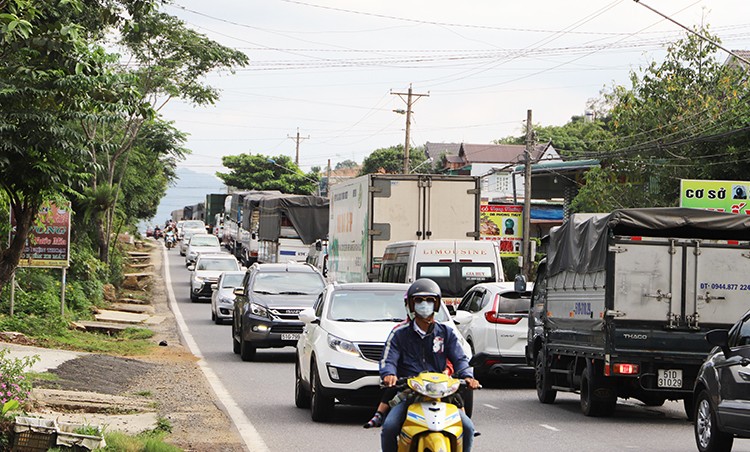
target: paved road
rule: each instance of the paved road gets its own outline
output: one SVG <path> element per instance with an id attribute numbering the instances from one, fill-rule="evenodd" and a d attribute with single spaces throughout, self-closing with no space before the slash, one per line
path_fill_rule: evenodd
<path id="1" fill-rule="evenodd" d="M 214 325 L 210 318 L 210 303 L 190 303 L 188 276 L 184 261 L 177 250 L 169 250 L 166 263 L 179 309 L 206 362 L 271 451 L 374 451 L 379 449 L 379 430 L 367 430 L 360 428 L 373 411 L 369 408 L 338 407 L 333 421 L 325 424 L 313 423 L 307 410 L 296 409 L 293 400 L 294 370 L 294 352 L 293 348 L 258 350 L 256 362 L 244 363 L 232 352 L 231 325 Z M 649 408 L 634 400 L 620 400 L 615 418 L 587 418 L 580 413 L 578 395 L 561 393 L 554 405 L 541 405 L 530 382 L 515 381 L 485 382 L 485 388 L 475 394 L 474 422 L 482 435 L 475 440 L 475 451 L 509 451 L 532 450 L 565 451 L 695 451 L 691 424 L 687 422 L 681 403 L 667 402 L 663 407 Z M 750 440 L 736 440 L 734 451 L 750 451 Z"/>

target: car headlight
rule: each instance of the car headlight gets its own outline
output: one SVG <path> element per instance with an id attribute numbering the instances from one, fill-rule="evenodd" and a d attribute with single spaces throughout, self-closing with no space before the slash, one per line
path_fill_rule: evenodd
<path id="1" fill-rule="evenodd" d="M 342 339 L 328 333 L 327 340 L 328 344 L 330 348 L 337 351 L 358 356 L 360 355 L 358 348 L 351 342 Z"/>
<path id="2" fill-rule="evenodd" d="M 249 308 L 249 309 L 252 314 L 257 316 L 270 318 L 270 314 L 268 310 L 265 306 L 255 303 L 250 303 Z"/>
<path id="3" fill-rule="evenodd" d="M 231 297 L 226 297 L 222 296 L 218 298 L 218 302 L 224 304 L 233 304 L 235 300 Z"/>

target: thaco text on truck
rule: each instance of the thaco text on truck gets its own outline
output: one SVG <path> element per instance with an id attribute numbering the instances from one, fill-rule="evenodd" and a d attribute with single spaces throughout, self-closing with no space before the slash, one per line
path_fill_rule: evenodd
<path id="1" fill-rule="evenodd" d="M 537 396 L 542 403 L 554 403 L 557 391 L 579 392 L 583 414 L 591 416 L 607 416 L 614 412 L 618 397 L 635 398 L 651 406 L 661 405 L 666 400 L 683 400 L 689 418 L 693 411 L 692 390 L 700 367 L 711 348 L 704 338 L 707 331 L 716 328 L 727 328 L 748 309 L 750 290 L 750 217 L 688 208 L 620 209 L 609 214 L 577 219 L 576 215 L 550 234 L 547 257 L 539 267 L 532 297 L 526 360 L 535 366 Z"/>
<path id="2" fill-rule="evenodd" d="M 329 203 L 327 198 L 311 195 L 277 195 L 262 197 L 259 202 L 258 253 L 258 262 L 263 263 L 305 262 L 311 244 L 320 239 L 324 239 L 328 231 Z"/>
<path id="3" fill-rule="evenodd" d="M 479 238 L 480 185 L 478 177 L 467 176 L 370 174 L 336 184 L 331 186 L 329 232 L 329 280 L 343 283 L 377 281 L 382 258 L 386 245 L 392 242 L 410 240 L 475 240 Z"/>

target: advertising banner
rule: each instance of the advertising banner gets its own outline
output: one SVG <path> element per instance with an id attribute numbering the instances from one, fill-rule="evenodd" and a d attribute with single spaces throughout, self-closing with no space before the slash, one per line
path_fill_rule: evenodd
<path id="1" fill-rule="evenodd" d="M 522 227 L 523 215 L 523 206 L 519 205 L 492 205 L 484 203 L 480 205 L 480 238 L 483 240 L 492 240 L 498 242 L 500 249 L 500 253 L 501 257 L 516 257 L 521 255 L 523 231 Z"/>
<path id="2" fill-rule="evenodd" d="M 744 181 L 729 181 L 695 180 L 682 179 L 680 193 L 680 206 L 685 207 L 702 209 L 739 214 L 750 214 L 750 182 Z"/>
<path id="3" fill-rule="evenodd" d="M 36 267 L 67 268 L 69 264 L 70 220 L 70 205 L 59 207 L 50 202 L 45 202 L 42 206 L 30 229 L 25 247 L 19 262 L 19 267 Z M 16 222 L 11 208 L 11 241 L 16 231 Z"/>

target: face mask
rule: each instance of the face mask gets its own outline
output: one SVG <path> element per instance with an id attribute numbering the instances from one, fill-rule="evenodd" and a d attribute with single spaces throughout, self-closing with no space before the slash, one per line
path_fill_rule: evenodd
<path id="1" fill-rule="evenodd" d="M 417 315 L 422 318 L 425 319 L 429 317 L 434 314 L 434 307 L 435 307 L 434 303 L 426 301 L 415 303 L 414 308 Z"/>

